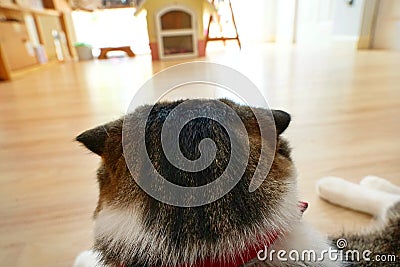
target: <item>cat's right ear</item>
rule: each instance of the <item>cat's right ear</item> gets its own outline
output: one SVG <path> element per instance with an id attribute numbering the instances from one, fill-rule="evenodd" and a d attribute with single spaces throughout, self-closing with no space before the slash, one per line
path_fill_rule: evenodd
<path id="1" fill-rule="evenodd" d="M 287 128 L 289 125 L 291 120 L 291 116 L 287 112 L 280 110 L 272 110 L 272 113 L 275 123 L 276 130 L 278 135 L 282 134 Z"/>
<path id="2" fill-rule="evenodd" d="M 100 126 L 86 131 L 82 133 L 75 138 L 75 140 L 83 144 L 86 148 L 100 156 L 104 153 L 105 145 L 108 135 L 107 130 L 105 126 Z"/>

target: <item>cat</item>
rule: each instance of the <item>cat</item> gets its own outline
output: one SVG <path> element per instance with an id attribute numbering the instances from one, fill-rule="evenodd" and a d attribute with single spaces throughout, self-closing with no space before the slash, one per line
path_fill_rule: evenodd
<path id="1" fill-rule="evenodd" d="M 282 135 L 289 125 L 291 118 L 288 113 L 278 110 L 271 110 L 273 117 L 270 122 L 276 126 L 275 147 L 267 147 L 273 159 L 270 170 L 259 188 L 253 192 L 249 192 L 249 185 L 257 165 L 263 166 L 267 163 L 259 162 L 261 138 L 257 115 L 265 115 L 267 110 L 260 108 L 251 108 L 226 99 L 213 100 L 201 99 L 195 103 L 203 109 L 211 109 L 221 102 L 227 105 L 236 112 L 244 124 L 247 131 L 250 152 L 246 168 L 238 183 L 224 196 L 208 204 L 194 207 L 180 207 L 164 203 L 150 196 L 137 185 L 137 179 L 151 179 L 154 175 L 144 163 L 144 158 L 135 152 L 135 148 L 143 138 L 136 128 L 137 123 L 146 123 L 145 144 L 152 164 L 158 173 L 171 182 L 184 186 L 200 186 L 211 182 L 219 176 L 227 166 L 231 151 L 229 136 L 222 126 L 210 119 L 200 118 L 188 123 L 179 135 L 180 148 L 187 158 L 194 160 L 200 156 L 198 146 L 203 139 L 210 138 L 215 142 L 217 150 L 214 161 L 206 169 L 199 172 L 184 172 L 171 165 L 163 152 L 163 147 L 160 138 L 163 123 L 176 107 L 185 100 L 158 103 L 153 106 L 145 105 L 122 118 L 81 133 L 76 139 L 88 149 L 101 157 L 101 163 L 97 173 L 99 188 L 99 199 L 94 213 L 95 233 L 93 250 L 84 252 L 77 257 L 73 267 L 106 266 L 118 267 L 217 266 L 344 266 L 352 262 L 346 259 L 296 257 L 296 252 L 313 251 L 317 256 L 336 249 L 335 239 L 330 239 L 312 228 L 300 217 L 307 205 L 298 202 L 296 172 L 291 155 L 291 148 Z M 133 172 L 129 171 L 123 151 L 123 127 L 127 127 L 131 141 L 128 145 L 132 148 L 126 156 L 134 160 Z M 391 213 L 390 223 L 396 224 L 394 230 L 398 230 L 398 205 L 390 207 L 382 200 Z M 320 182 L 319 191 L 329 199 L 329 179 Z M 357 237 L 347 234 L 345 238 L 356 243 Z M 294 252 L 291 257 L 277 252 Z M 372 246 L 371 241 L 366 242 L 362 248 Z M 395 253 L 391 250 L 384 249 L 380 253 Z M 389 202 L 394 205 L 395 200 L 391 198 Z M 216 112 L 215 116 L 224 116 Z M 398 245 L 398 239 L 393 242 Z"/>

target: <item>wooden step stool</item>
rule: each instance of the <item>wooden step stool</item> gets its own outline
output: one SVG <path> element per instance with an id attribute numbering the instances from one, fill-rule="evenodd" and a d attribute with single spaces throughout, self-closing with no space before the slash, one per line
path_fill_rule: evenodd
<path id="1" fill-rule="evenodd" d="M 126 52 L 129 57 L 134 57 L 135 55 L 129 46 L 123 46 L 119 47 L 114 47 L 100 48 L 101 52 L 98 58 L 99 59 L 107 59 L 107 58 L 106 54 L 111 51 L 122 51 Z"/>

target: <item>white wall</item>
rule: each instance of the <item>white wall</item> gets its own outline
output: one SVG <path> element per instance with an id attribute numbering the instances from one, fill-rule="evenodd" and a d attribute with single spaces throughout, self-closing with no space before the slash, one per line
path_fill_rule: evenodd
<path id="1" fill-rule="evenodd" d="M 239 0 L 231 0 L 233 7 L 240 37 L 242 41 L 257 42 L 267 42 L 290 43 L 294 40 L 295 28 L 294 26 L 296 13 L 296 0 L 251 0 L 247 1 Z"/>
<path id="2" fill-rule="evenodd" d="M 276 24 L 276 10 L 277 0 L 251 0 L 247 1 L 239 0 L 231 0 L 237 24 L 239 34 L 242 41 L 247 41 L 270 42 L 275 40 Z"/>
<path id="3" fill-rule="evenodd" d="M 137 54 L 142 54 L 149 53 L 147 26 L 145 15 L 144 13 L 139 16 L 134 16 L 135 9 L 131 8 L 121 8 L 117 9 L 113 9 L 97 10 L 93 12 L 75 11 L 72 14 L 73 21 L 75 28 L 77 42 L 86 43 L 98 48 L 105 47 L 132 46 L 133 51 Z"/>
<path id="4" fill-rule="evenodd" d="M 297 0 L 297 7 L 296 30 L 296 42 L 302 44 L 314 44 L 312 45 L 329 43 L 331 41 L 332 29 L 334 21 L 335 4 L 336 0 Z"/>
<path id="5" fill-rule="evenodd" d="M 353 5 L 348 5 L 347 1 L 342 0 L 338 1 L 335 1 L 333 30 L 332 33 L 335 36 L 344 36 L 356 38 L 359 36 L 362 19 L 362 13 L 364 4 L 364 0 L 354 0 Z"/>
<path id="6" fill-rule="evenodd" d="M 296 37 L 296 42 L 316 45 L 321 44 L 329 44 L 333 41 L 350 41 L 355 44 L 358 38 L 360 31 L 364 4 L 364 0 L 354 0 L 353 4 L 349 6 L 348 1 L 342 0 L 297 0 L 298 6 L 297 14 Z"/>
<path id="7" fill-rule="evenodd" d="M 296 0 L 279 0 L 277 4 L 276 15 L 276 42 L 279 43 L 284 44 L 293 43 L 295 36 L 295 31 L 296 9 Z"/>

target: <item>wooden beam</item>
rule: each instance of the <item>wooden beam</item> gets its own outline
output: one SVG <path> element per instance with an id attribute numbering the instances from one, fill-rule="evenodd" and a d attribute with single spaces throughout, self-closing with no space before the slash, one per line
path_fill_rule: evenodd
<path id="1" fill-rule="evenodd" d="M 4 51 L 0 42 L 0 80 L 11 80 L 11 73 L 7 59 Z"/>

